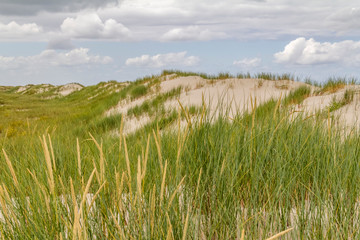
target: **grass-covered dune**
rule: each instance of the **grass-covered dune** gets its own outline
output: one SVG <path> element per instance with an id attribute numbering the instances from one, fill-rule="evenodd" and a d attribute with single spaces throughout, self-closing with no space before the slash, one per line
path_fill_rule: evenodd
<path id="1" fill-rule="evenodd" d="M 218 111 L 212 111 L 207 104 L 191 108 L 179 102 L 178 108 L 166 109 L 166 102 L 181 99 L 184 89 L 163 93 L 156 87 L 169 75 L 173 77 L 194 74 L 171 71 L 159 76 L 153 76 L 130 83 L 110 82 L 83 88 L 66 96 L 49 97 L 47 92 L 25 94 L 16 92 L 18 88 L 5 87 L 0 90 L 0 147 L 2 151 L 0 155 L 0 238 L 7 239 L 268 239 L 359 239 L 360 217 L 359 213 L 360 179 L 360 141 L 356 126 L 347 131 L 337 125 L 333 113 L 356 100 L 356 92 L 345 91 L 339 98 L 334 98 L 327 107 L 310 115 L 295 109 L 310 98 L 338 92 L 351 83 L 334 79 L 320 86 L 304 85 L 279 98 L 256 104 L 255 98 L 251 102 L 251 108 L 230 116 L 226 103 L 218 106 Z M 135 131 L 126 133 L 125 116 L 129 119 L 141 118 L 143 111 L 150 118 L 149 122 Z M 126 113 L 107 115 L 108 111 L 123 101 L 134 102 L 146 97 L 150 98 L 128 108 Z M 256 82 L 258 88 L 266 87 L 266 81 L 281 81 L 280 76 L 262 74 L 269 77 Z M 224 74 L 215 77 L 206 76 L 211 81 L 220 79 Z M 145 101 L 149 106 L 140 108 Z M 137 115 L 132 112 L 138 106 Z M 341 104 L 331 110 L 335 103 Z"/>

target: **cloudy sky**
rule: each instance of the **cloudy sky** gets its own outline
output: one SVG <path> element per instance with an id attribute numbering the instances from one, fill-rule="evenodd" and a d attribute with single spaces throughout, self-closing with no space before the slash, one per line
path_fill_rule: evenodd
<path id="1" fill-rule="evenodd" d="M 42 83 L 61 84 L 72 82 L 77 82 L 87 85 L 110 80 L 126 81 L 147 75 L 160 73 L 164 69 L 175 69 L 208 73 L 229 72 L 234 74 L 243 72 L 258 73 L 256 72 L 291 73 L 302 78 L 309 77 L 320 82 L 329 77 L 337 76 L 360 77 L 360 2 L 353 0 L 302 0 L 127 0 L 0 0 L 0 85 L 21 85 Z"/>

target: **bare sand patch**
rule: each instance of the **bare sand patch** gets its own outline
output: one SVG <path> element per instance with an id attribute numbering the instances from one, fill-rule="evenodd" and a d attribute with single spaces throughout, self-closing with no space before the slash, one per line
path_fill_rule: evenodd
<path id="1" fill-rule="evenodd" d="M 66 96 L 76 91 L 78 91 L 82 89 L 83 87 L 82 85 L 75 83 L 69 83 L 71 84 L 67 84 L 60 87 L 58 91 L 58 94 L 62 96 Z"/>
<path id="2" fill-rule="evenodd" d="M 275 81 L 255 79 L 239 79 L 235 78 L 222 80 L 205 80 L 199 77 L 193 78 L 194 82 L 190 81 L 192 77 L 187 77 L 185 83 L 187 88 L 181 94 L 178 100 L 184 106 L 201 106 L 205 101 L 211 114 L 215 114 L 219 111 L 228 111 L 231 117 L 238 113 L 242 113 L 251 109 L 251 102 L 255 102 L 259 105 L 273 98 L 276 99 L 287 94 L 291 91 L 305 84 L 305 83 L 290 81 Z M 175 79 L 170 81 L 170 83 L 164 82 L 162 83 L 165 89 L 169 89 L 169 85 L 173 87 L 177 85 L 175 83 L 182 79 Z M 171 100 L 164 105 L 169 109 L 179 105 L 177 100 Z"/>
<path id="3" fill-rule="evenodd" d="M 161 82 L 160 86 L 161 88 L 160 92 L 163 93 L 170 91 L 175 88 L 182 87 L 185 91 L 188 90 L 192 90 L 197 88 L 201 88 L 205 85 L 206 85 L 209 80 L 206 80 L 200 77 L 196 76 L 191 76 L 189 77 L 180 77 L 172 79 L 173 78 L 166 78 L 166 80 Z"/>
<path id="4" fill-rule="evenodd" d="M 24 92 L 32 86 L 29 85 L 25 85 L 27 86 L 21 86 L 17 89 L 16 93 L 20 93 Z"/>

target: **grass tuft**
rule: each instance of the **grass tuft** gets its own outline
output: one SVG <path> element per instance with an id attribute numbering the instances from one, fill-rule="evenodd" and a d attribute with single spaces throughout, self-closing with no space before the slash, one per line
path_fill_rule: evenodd
<path id="1" fill-rule="evenodd" d="M 140 86 L 136 86 L 131 90 L 130 95 L 132 99 L 135 99 L 145 95 L 148 91 L 148 88 L 147 87 L 143 85 L 138 85 Z"/>
<path id="2" fill-rule="evenodd" d="M 348 89 L 347 89 L 344 94 L 342 98 L 343 99 L 338 100 L 334 97 L 331 102 L 329 108 L 329 112 L 331 112 L 335 111 L 348 104 L 352 102 L 354 97 L 354 90 Z"/>
<path id="3" fill-rule="evenodd" d="M 303 102 L 304 100 L 305 99 L 310 96 L 311 91 L 309 87 L 307 86 L 302 86 L 293 91 L 291 91 L 285 99 L 284 102 L 285 105 L 295 104 L 299 104 Z"/>

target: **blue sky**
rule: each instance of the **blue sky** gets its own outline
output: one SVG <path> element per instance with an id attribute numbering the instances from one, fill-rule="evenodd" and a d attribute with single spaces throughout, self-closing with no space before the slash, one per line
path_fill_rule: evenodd
<path id="1" fill-rule="evenodd" d="M 322 81 L 329 77 L 337 76 L 360 77 L 360 2 L 352 0 L 311 0 L 298 1 L 294 0 L 151 0 L 60 0 L 56 1 L 34 0 L 1 0 L 0 5 L 0 85 L 20 85 L 46 83 L 58 85 L 73 82 L 88 85 L 110 80 L 126 81 L 152 74 L 158 74 L 164 69 L 175 69 L 209 73 L 228 72 L 232 73 L 251 72 L 292 73 L 302 78 L 310 77 L 314 80 Z"/>

